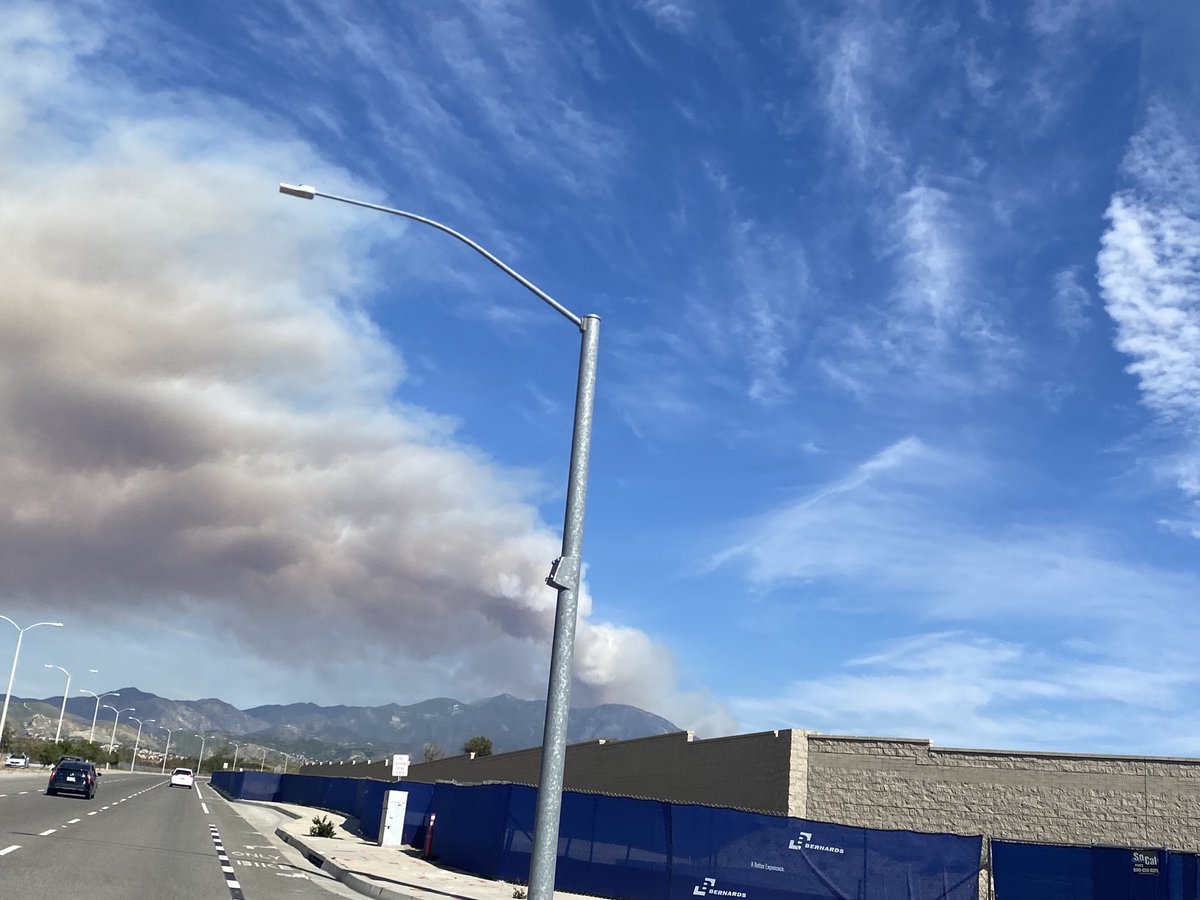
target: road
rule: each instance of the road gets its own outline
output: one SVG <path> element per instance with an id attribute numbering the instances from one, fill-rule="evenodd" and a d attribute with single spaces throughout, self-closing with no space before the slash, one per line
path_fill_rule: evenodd
<path id="1" fill-rule="evenodd" d="M 169 787 L 169 779 L 160 775 L 107 772 L 101 777 L 96 797 L 91 800 L 67 795 L 45 796 L 48 772 L 36 770 L 25 773 L 4 772 L 0 780 L 0 896 L 35 900 L 86 897 L 92 900 L 272 900 L 279 898 L 330 898 L 355 896 L 274 838 L 270 811 L 227 803 L 203 781 L 192 790 Z"/>

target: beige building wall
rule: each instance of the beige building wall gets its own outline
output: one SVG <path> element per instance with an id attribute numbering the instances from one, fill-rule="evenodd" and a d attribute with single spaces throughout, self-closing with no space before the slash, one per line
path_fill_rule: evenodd
<path id="1" fill-rule="evenodd" d="M 875 827 L 977 834 L 1027 841 L 1166 847 L 1200 853 L 1200 759 L 1112 756 L 1059 753 L 934 748 L 928 741 L 811 735 L 809 739 L 809 818 Z"/>
<path id="2" fill-rule="evenodd" d="M 1162 847 L 1200 853 L 1200 760 L 1033 752 L 935 748 L 926 740 L 832 736 L 785 729 L 702 741 L 685 732 L 636 740 L 585 743 L 568 747 L 565 780 L 567 789 L 674 801 L 710 804 L 868 827 L 987 835 L 1018 840 Z M 473 759 L 461 756 L 411 766 L 407 780 L 431 783 L 442 780 L 470 783 L 502 781 L 533 785 L 537 784 L 540 748 Z M 390 779 L 390 763 L 306 766 L 304 773 Z"/>

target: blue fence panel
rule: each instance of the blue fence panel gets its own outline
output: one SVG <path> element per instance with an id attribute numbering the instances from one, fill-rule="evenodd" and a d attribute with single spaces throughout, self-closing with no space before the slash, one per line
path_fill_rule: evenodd
<path id="1" fill-rule="evenodd" d="M 774 898 L 801 898 L 805 900 L 860 900 L 864 897 L 865 851 L 862 829 L 805 822 L 798 820 L 712 807 L 676 805 L 671 810 L 670 830 L 672 848 L 670 898 L 682 898 L 700 896 Z"/>
<path id="2" fill-rule="evenodd" d="M 512 786 L 507 784 L 466 786 L 436 784 L 434 791 L 432 808 L 437 814 L 432 850 L 442 863 L 493 879 L 498 878 L 500 846 L 508 817 L 509 799 Z"/>
<path id="3" fill-rule="evenodd" d="M 865 897 L 871 900 L 886 898 L 904 898 L 911 900 L 977 900 L 983 837 L 864 829 L 866 860 Z"/>
<path id="4" fill-rule="evenodd" d="M 557 866 L 556 889 L 640 900 L 660 900 L 668 895 L 670 854 L 668 841 L 669 805 L 662 802 L 568 792 L 564 794 Z M 527 851 L 523 863 L 527 873 L 529 860 Z"/>
<path id="5" fill-rule="evenodd" d="M 672 849 L 670 897 L 725 896 L 805 900 L 975 900 L 982 838 L 875 830 L 717 808 L 677 805 L 671 809 L 670 838 Z"/>
<path id="6" fill-rule="evenodd" d="M 1004 841 L 992 841 L 993 875 L 997 900 L 1197 900 L 1197 864 L 1195 855 L 1171 853 L 1163 849 L 1146 849 L 1044 845 Z"/>
<path id="7" fill-rule="evenodd" d="M 325 788 L 322 806 L 327 809 L 336 810 L 346 815 L 362 819 L 357 803 L 358 799 L 358 779 L 342 777 L 329 777 Z"/>
<path id="8" fill-rule="evenodd" d="M 242 799 L 265 801 L 279 801 L 280 781 L 282 776 L 274 773 L 260 772 L 239 772 L 233 774 L 237 788 L 237 796 Z"/>
<path id="9" fill-rule="evenodd" d="M 1200 858 L 1193 854 L 1171 853 L 1168 860 L 1169 876 L 1170 900 L 1200 900 Z"/>

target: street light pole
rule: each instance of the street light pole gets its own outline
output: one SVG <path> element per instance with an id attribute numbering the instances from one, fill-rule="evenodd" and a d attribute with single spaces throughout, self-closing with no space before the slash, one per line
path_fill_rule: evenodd
<path id="1" fill-rule="evenodd" d="M 22 628 L 11 619 L 0 614 L 0 618 L 6 621 L 18 630 L 18 637 L 2 710 L 0 714 L 0 740 L 3 735 L 18 661 L 24 633 L 29 630 L 40 626 L 63 627 L 63 623 L 55 622 L 41 622 Z"/>
<path id="2" fill-rule="evenodd" d="M 104 705 L 104 708 L 114 711 L 115 715 L 114 722 L 110 739 L 110 759 L 112 752 L 115 752 L 115 734 L 119 720 L 120 714 L 124 712 L 131 712 L 136 711 L 136 708 L 124 708 L 119 710 L 109 705 Z M 110 763 L 106 765 L 106 769 L 110 768 Z"/>
<path id="3" fill-rule="evenodd" d="M 160 729 L 168 731 L 168 737 L 164 753 L 161 774 L 165 774 L 165 768 L 167 760 L 168 760 L 170 747 L 173 730 L 164 726 L 160 726 Z"/>
<path id="4" fill-rule="evenodd" d="M 231 771 L 236 771 L 237 765 L 236 767 L 239 752 L 240 750 L 240 745 L 231 741 L 235 747 L 235 757 L 234 755 Z"/>
<path id="5" fill-rule="evenodd" d="M 87 694 L 95 698 L 96 702 L 92 725 L 89 734 L 89 743 L 94 742 L 94 733 L 98 716 L 98 711 L 100 707 L 100 699 L 111 696 L 116 697 L 120 696 L 119 692 L 112 692 L 101 694 L 97 694 L 90 691 L 81 689 L 80 693 Z"/>
<path id="6" fill-rule="evenodd" d="M 136 758 L 140 743 L 140 736 L 142 732 L 143 724 L 143 720 L 131 716 L 128 718 L 138 722 L 139 726 L 131 763 L 130 772 L 133 773 L 136 763 Z M 146 719 L 145 722 L 152 723 L 156 720 L 150 719 Z"/>
<path id="7" fill-rule="evenodd" d="M 267 748 L 263 747 L 262 762 L 260 766 L 260 772 L 265 771 L 265 761 L 267 753 L 271 748 Z"/>
<path id="8" fill-rule="evenodd" d="M 579 317 L 474 241 L 439 222 L 414 213 L 320 192 L 311 186 L 280 183 L 279 192 L 304 199 L 319 197 L 390 214 L 428 225 L 466 244 L 573 323 L 582 333 L 561 556 L 553 562 L 547 583 L 558 590 L 552 643 L 534 834 L 529 880 L 529 900 L 552 900 L 555 874 L 570 703 L 571 681 L 582 559 L 582 547 L 598 353 L 600 318 L 594 314 Z"/>
<path id="9" fill-rule="evenodd" d="M 200 738 L 202 742 L 197 764 L 196 775 L 197 779 L 199 777 L 205 748 L 206 737 L 199 734 L 194 734 L 194 737 Z"/>

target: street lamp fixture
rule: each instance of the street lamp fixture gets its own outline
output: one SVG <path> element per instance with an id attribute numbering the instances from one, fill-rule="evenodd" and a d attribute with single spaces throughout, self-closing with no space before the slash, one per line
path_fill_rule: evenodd
<path id="1" fill-rule="evenodd" d="M 205 747 L 206 737 L 199 734 L 192 735 L 201 739 L 201 747 L 195 775 L 198 778 L 200 774 Z"/>
<path id="2" fill-rule="evenodd" d="M 280 183 L 280 193 L 310 200 L 318 197 L 394 215 L 428 225 L 467 245 L 574 324 L 582 334 L 561 554 L 553 563 L 546 582 L 558 591 L 552 643 L 534 835 L 528 884 L 530 900 L 552 900 L 560 819 L 573 660 L 582 559 L 582 545 L 593 414 L 600 319 L 596 314 L 576 315 L 480 245 L 447 225 L 414 213 L 321 192 L 312 186 Z"/>
<path id="3" fill-rule="evenodd" d="M 174 730 L 163 726 L 159 726 L 161 730 L 167 731 L 168 736 L 164 753 L 161 771 L 161 774 L 165 774 L 165 769 L 166 763 L 169 757 L 169 753 L 173 731 Z"/>
<path id="4" fill-rule="evenodd" d="M 131 712 L 136 711 L 136 708 L 124 708 L 119 710 L 109 705 L 104 705 L 104 708 L 112 710 L 115 714 L 111 737 L 110 738 L 110 754 L 115 751 L 116 747 L 115 742 L 115 735 L 120 715 L 125 712 Z M 107 770 L 110 766 L 110 763 L 105 765 Z"/>
<path id="5" fill-rule="evenodd" d="M 237 765 L 238 756 L 240 749 L 240 744 L 233 742 L 231 742 L 235 748 L 235 754 L 231 768 L 231 771 L 236 771 Z"/>
<path id="6" fill-rule="evenodd" d="M 67 713 L 67 697 L 71 697 L 71 673 L 66 671 L 62 666 L 56 666 L 50 665 L 48 661 L 42 668 L 55 668 L 67 677 L 67 684 L 66 688 L 62 689 L 62 707 L 59 711 L 59 730 L 54 732 L 54 744 L 59 743 L 59 740 L 62 736 L 62 719 L 64 719 Z M 98 668 L 90 668 L 87 670 L 93 674 L 99 671 Z"/>
<path id="7" fill-rule="evenodd" d="M 133 758 L 131 762 L 130 772 L 133 773 L 136 763 L 137 754 L 140 744 L 140 737 L 144 723 L 152 723 L 156 721 L 152 719 L 141 720 L 136 717 L 130 716 L 129 718 L 134 721 L 137 721 L 139 725 L 133 753 Z"/>
<path id="8" fill-rule="evenodd" d="M 97 694 L 87 690 L 80 690 L 80 693 L 87 694 L 95 698 L 96 702 L 92 725 L 89 734 L 89 743 L 94 742 L 94 735 L 101 699 L 107 697 L 120 697 L 119 692 L 112 692 L 101 694 Z"/>
<path id="9" fill-rule="evenodd" d="M 25 632 L 40 626 L 57 627 L 62 628 L 64 623 L 56 622 L 41 622 L 22 628 L 11 619 L 0 614 L 0 618 L 12 625 L 18 632 L 18 637 L 14 653 L 13 660 L 2 710 L 0 714 L 0 737 L 4 733 L 9 705 L 23 638 Z"/>

